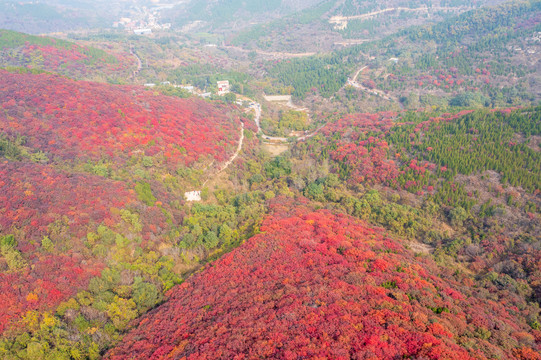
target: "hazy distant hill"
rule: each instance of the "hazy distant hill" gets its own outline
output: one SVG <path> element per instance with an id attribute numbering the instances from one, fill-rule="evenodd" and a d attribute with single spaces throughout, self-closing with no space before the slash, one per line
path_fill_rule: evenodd
<path id="1" fill-rule="evenodd" d="M 407 20 L 416 19 L 421 22 L 432 21 L 437 21 L 442 15 L 455 13 L 482 6 L 504 2 L 500 0 L 485 0 L 473 2 L 462 0 L 451 1 L 443 0 L 388 0 L 375 2 L 366 0 L 299 0 L 295 1 L 273 0 L 269 1 L 259 0 L 250 1 L 234 0 L 193 0 L 187 3 L 178 5 L 174 10 L 163 15 L 176 26 L 185 27 L 186 31 L 202 30 L 219 31 L 237 31 L 258 24 L 265 24 L 283 20 L 287 21 L 287 25 L 280 23 L 278 28 L 289 29 L 288 33 L 299 33 L 299 29 L 292 27 L 297 24 L 301 24 L 312 29 L 315 24 L 321 25 L 318 30 L 324 29 L 328 32 L 338 32 L 342 35 L 349 38 L 352 31 L 357 35 L 368 28 L 379 28 L 379 21 L 388 22 L 392 18 L 394 24 L 413 25 Z M 268 29 L 262 35 L 268 35 L 277 29 Z M 308 35 L 301 31 L 300 35 Z"/>
<path id="2" fill-rule="evenodd" d="M 52 72 L 78 79 L 95 80 L 104 80 L 108 79 L 125 80 L 131 75 L 130 68 L 135 68 L 135 59 L 129 53 L 112 53 L 92 47 L 82 46 L 72 42 L 45 36 L 34 36 L 13 31 L 0 29 L 0 67 L 22 67 L 34 70 Z"/>
<path id="3" fill-rule="evenodd" d="M 35 34 L 70 31 L 83 29 L 109 27 L 121 14 L 126 9 L 137 4 L 120 1 L 110 1 L 98 0 L 94 1 L 84 0 L 69 1 L 65 0 L 45 0 L 37 2 L 25 0 L 20 1 L 8 0 L 0 2 L 0 28 Z"/>
<path id="4" fill-rule="evenodd" d="M 235 0 L 194 0 L 186 4 L 182 4 L 178 6 L 169 14 L 164 15 L 178 25 L 186 25 L 196 21 L 204 21 L 210 29 L 219 29 L 225 27 L 244 27 L 251 22 L 266 22 L 294 12 L 303 10 L 324 2 L 324 0 L 297 0 L 293 1 L 277 0 L 255 0 L 251 1 Z"/>
<path id="5" fill-rule="evenodd" d="M 0 2 L 0 28 L 3 28 L 30 33 L 46 33 L 72 30 L 90 27 L 99 23 L 99 21 L 93 20 L 81 11 L 75 11 L 72 7 L 71 9 L 59 7 L 44 3 L 39 3 L 9 2 Z"/>
<path id="6" fill-rule="evenodd" d="M 369 42 L 328 54 L 281 62 L 269 62 L 267 68 L 270 77 L 277 79 L 273 84 L 279 92 L 291 86 L 295 97 L 304 98 L 315 90 L 324 97 L 330 97 L 345 86 L 348 76 L 353 77 L 359 71 L 357 81 L 367 88 L 379 90 L 391 99 L 400 99 L 406 107 L 415 108 L 449 103 L 454 106 L 504 106 L 525 104 L 535 104 L 538 98 L 540 81 L 538 76 L 540 43 L 538 37 L 541 15 L 541 1 L 526 2 L 511 2 L 494 7 L 472 10 L 434 25 L 426 25 L 410 28 L 378 41 Z"/>

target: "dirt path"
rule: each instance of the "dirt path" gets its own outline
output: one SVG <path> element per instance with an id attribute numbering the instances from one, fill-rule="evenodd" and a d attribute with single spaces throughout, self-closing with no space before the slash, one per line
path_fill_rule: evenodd
<path id="1" fill-rule="evenodd" d="M 255 115 L 254 122 L 255 122 L 258 129 L 258 134 L 261 134 L 261 137 L 266 140 L 272 141 L 283 142 L 287 142 L 287 138 L 283 137 L 275 137 L 269 136 L 263 133 L 261 128 L 260 126 L 261 110 L 261 106 L 260 104 L 255 102 L 256 101 L 252 101 L 252 105 L 250 105 L 249 109 L 253 109 L 255 111 Z"/>
<path id="2" fill-rule="evenodd" d="M 217 176 L 228 168 L 238 156 L 242 150 L 244 138 L 244 125 L 241 121 L 241 124 L 240 137 L 237 149 L 235 152 L 228 161 L 224 163 L 220 169 L 215 173 L 209 176 L 202 185 L 203 188 L 209 181 L 210 181 L 217 177 Z"/>
<path id="3" fill-rule="evenodd" d="M 134 51 L 132 46 L 130 46 L 130 54 L 134 56 L 137 60 L 137 70 L 134 70 L 132 74 L 132 76 L 135 80 L 136 75 L 138 75 L 138 74 L 142 68 L 142 62 L 138 55 Z"/>
<path id="4" fill-rule="evenodd" d="M 394 7 L 392 8 L 388 8 L 364 14 L 351 16 L 334 16 L 330 18 L 329 23 L 339 23 L 345 21 L 370 18 L 370 17 L 394 11 L 399 11 L 422 12 L 427 12 L 430 10 L 426 7 L 416 8 Z"/>
<path id="5" fill-rule="evenodd" d="M 396 102 L 402 109 L 404 108 L 402 103 L 396 98 L 392 96 L 386 94 L 382 91 L 377 89 L 370 89 L 357 82 L 357 78 L 360 73 L 361 72 L 369 66 L 362 66 L 356 73 L 353 78 L 353 79 L 348 78 L 346 85 L 349 85 L 368 93 L 371 94 L 382 97 L 384 99 L 392 102 Z"/>
<path id="6" fill-rule="evenodd" d="M 358 70 L 353 78 L 353 82 L 356 82 L 357 80 L 357 78 L 360 73 L 361 72 L 369 66 L 366 65 L 362 67 Z"/>
<path id="7" fill-rule="evenodd" d="M 240 138 L 238 146 L 236 151 L 232 157 L 226 162 L 218 172 L 218 173 L 222 172 L 227 169 L 228 165 L 229 167 L 233 161 L 237 158 L 240 153 L 242 149 L 244 137 L 244 125 L 245 124 L 241 123 L 241 127 Z"/>
<path id="8" fill-rule="evenodd" d="M 298 58 L 311 56 L 317 54 L 314 52 L 295 53 L 283 52 L 270 52 L 257 49 L 251 50 L 246 49 L 236 46 L 224 45 L 219 48 L 227 49 L 231 49 L 247 53 L 254 52 L 261 55 L 268 56 L 278 59 L 294 58 Z"/>
<path id="9" fill-rule="evenodd" d="M 402 7 L 398 7 L 388 8 L 364 14 L 357 15 L 351 16 L 341 16 L 339 15 L 331 17 L 329 20 L 330 23 L 337 23 L 345 21 L 370 18 L 370 17 L 394 11 L 420 12 L 441 11 L 459 11 L 471 9 L 471 7 L 446 7 L 434 6 L 429 8 L 425 6 L 426 7 L 412 8 Z"/>
<path id="10" fill-rule="evenodd" d="M 325 124 L 323 125 L 322 125 L 311 133 L 303 136 L 297 137 L 296 141 L 303 141 L 314 136 L 322 129 L 327 125 Z"/>
<path id="11" fill-rule="evenodd" d="M 297 111 L 308 113 L 307 114 L 310 119 L 310 113 L 308 109 L 306 108 L 302 108 L 294 104 L 293 103 L 291 97 L 286 104 L 289 107 Z"/>
<path id="12" fill-rule="evenodd" d="M 375 89 L 370 89 L 357 82 L 350 79 L 348 79 L 347 84 L 361 90 L 371 94 L 379 96 L 387 100 L 392 101 L 397 101 L 397 100 L 387 95 L 382 91 Z"/>
<path id="13" fill-rule="evenodd" d="M 229 167 L 238 156 L 242 150 L 244 138 L 244 125 L 245 124 L 241 123 L 240 137 L 238 146 L 235 152 L 228 161 L 224 163 L 220 169 L 216 172 L 209 175 L 207 179 L 203 182 L 200 188 L 204 188 L 208 183 L 218 178 L 221 173 Z M 201 201 L 201 190 L 194 190 L 185 192 L 184 197 L 186 201 L 191 202 L 197 202 Z"/>
<path id="14" fill-rule="evenodd" d="M 254 110 L 256 115 L 254 121 L 258 129 L 258 133 L 261 134 L 261 137 L 266 140 L 283 143 L 287 143 L 289 138 L 283 137 L 275 137 L 264 134 L 260 126 L 261 111 L 261 107 L 259 103 L 252 101 L 253 105 L 248 108 Z M 326 125 L 324 125 L 316 129 L 312 133 L 301 136 L 297 136 L 291 137 L 298 141 L 302 141 L 307 139 L 313 136 L 322 129 Z M 305 109 L 299 108 L 294 105 L 292 107 L 301 111 L 308 111 Z"/>
<path id="15" fill-rule="evenodd" d="M 390 12 L 398 11 L 417 12 L 425 12 L 428 14 L 432 11 L 464 11 L 472 8 L 470 7 L 445 7 L 435 6 L 430 8 L 425 6 L 425 7 L 414 8 L 398 7 L 388 8 L 364 14 L 351 16 L 334 16 L 329 19 L 329 23 L 334 25 L 336 29 L 345 29 L 347 26 L 349 21 L 354 20 L 358 20 L 367 19 L 372 17 Z"/>
<path id="16" fill-rule="evenodd" d="M 339 42 L 334 42 L 334 45 L 338 45 L 346 47 L 357 45 L 372 41 L 371 39 L 347 39 L 349 40 L 337 41 Z"/>
<path id="17" fill-rule="evenodd" d="M 377 89 L 370 89 L 357 82 L 350 79 L 348 79 L 347 85 L 349 85 L 361 90 L 367 93 L 378 96 L 386 100 L 397 103 L 402 109 L 404 108 L 403 104 L 396 98 L 392 96 L 386 94 L 382 91 Z"/>
<path id="18" fill-rule="evenodd" d="M 252 104 L 248 107 L 248 111 L 254 110 L 256 115 L 254 121 L 258 129 L 258 131 L 263 139 L 275 142 L 279 144 L 288 144 L 288 138 L 280 137 L 272 137 L 264 134 L 260 126 L 261 110 L 260 104 L 250 99 Z M 242 122 L 239 143 L 237 149 L 228 161 L 224 163 L 218 171 L 212 174 L 205 180 L 201 186 L 203 188 L 211 181 L 215 180 L 219 174 L 226 170 L 238 156 L 242 150 L 244 138 L 244 125 Z M 201 190 L 194 190 L 196 191 L 185 192 L 185 198 L 189 201 L 201 201 Z M 323 125 L 311 133 L 302 136 L 296 137 L 296 141 L 303 141 L 317 134 L 325 125 Z"/>

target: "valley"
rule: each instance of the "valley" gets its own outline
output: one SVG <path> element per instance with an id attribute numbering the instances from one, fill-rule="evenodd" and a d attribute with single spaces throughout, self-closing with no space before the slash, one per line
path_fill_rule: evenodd
<path id="1" fill-rule="evenodd" d="M 46 0 L 42 3 L 9 3 L 0 18 L 0 65 L 0 358 L 8 360 L 189 359 L 541 359 L 541 1 L 383 0 L 224 1 L 189 0 L 172 3 Z"/>

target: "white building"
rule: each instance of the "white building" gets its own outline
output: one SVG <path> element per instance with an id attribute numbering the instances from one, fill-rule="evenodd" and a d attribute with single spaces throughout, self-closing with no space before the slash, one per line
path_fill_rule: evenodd
<path id="1" fill-rule="evenodd" d="M 179 87 L 191 93 L 194 93 L 195 91 L 195 90 L 194 86 L 190 85 L 182 85 Z"/>
<path id="2" fill-rule="evenodd" d="M 147 35 L 152 33 L 152 29 L 148 28 L 144 29 L 135 29 L 133 30 L 136 35 Z"/>
<path id="3" fill-rule="evenodd" d="M 218 95 L 222 96 L 230 92 L 230 85 L 229 81 L 225 80 L 226 81 L 219 81 L 217 82 L 218 88 Z"/>
<path id="4" fill-rule="evenodd" d="M 188 202 L 201 201 L 201 191 L 192 191 L 190 192 L 186 192 L 184 195 L 186 199 Z"/>

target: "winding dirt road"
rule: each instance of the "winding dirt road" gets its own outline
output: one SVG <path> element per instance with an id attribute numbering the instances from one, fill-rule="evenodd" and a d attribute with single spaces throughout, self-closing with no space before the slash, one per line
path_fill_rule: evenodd
<path id="1" fill-rule="evenodd" d="M 428 14 L 435 11 L 460 11 L 460 12 L 469 10 L 471 7 L 460 6 L 458 7 L 448 7 L 434 6 L 429 8 L 425 6 L 426 7 L 412 8 L 402 7 L 398 7 L 388 8 L 364 14 L 351 16 L 334 16 L 329 19 L 329 23 L 335 25 L 335 28 L 343 28 L 347 27 L 349 21 L 354 20 L 360 20 L 367 19 L 372 17 L 390 12 L 398 11 L 413 12 L 423 12 Z"/>
<path id="2" fill-rule="evenodd" d="M 142 68 L 142 62 L 138 55 L 134 51 L 132 46 L 130 46 L 130 54 L 134 56 L 137 60 L 137 69 L 133 71 L 133 73 L 132 75 L 135 80 L 136 75 L 139 73 Z"/>
<path id="3" fill-rule="evenodd" d="M 349 85 L 368 93 L 374 95 L 379 96 L 384 99 L 392 102 L 396 102 L 402 109 L 404 108 L 403 104 L 396 98 L 389 95 L 386 95 L 383 91 L 376 89 L 370 89 L 366 87 L 358 82 L 357 83 L 357 78 L 361 71 L 362 71 L 368 67 L 369 66 L 362 66 L 356 73 L 353 78 L 353 79 L 348 78 L 346 85 Z"/>
<path id="4" fill-rule="evenodd" d="M 315 52 L 294 53 L 284 52 L 273 52 L 256 49 L 252 50 L 245 49 L 241 47 L 235 46 L 225 45 L 218 48 L 225 49 L 230 49 L 246 53 L 254 52 L 260 55 L 272 57 L 276 59 L 298 58 L 312 56 L 316 54 Z"/>
<path id="5" fill-rule="evenodd" d="M 277 142 L 287 143 L 289 139 L 295 139 L 295 141 L 302 141 L 314 136 L 326 125 L 322 125 L 311 133 L 301 136 L 294 136 L 289 138 L 283 137 L 274 137 L 264 134 L 260 126 L 261 110 L 261 105 L 253 100 L 251 105 L 250 104 L 249 108 L 254 110 L 256 115 L 254 121 L 258 129 L 258 134 L 261 134 L 261 137 L 266 140 Z M 305 109 L 301 111 L 306 111 Z"/>
<path id="6" fill-rule="evenodd" d="M 232 157 L 226 162 L 218 172 L 217 174 L 221 173 L 223 171 L 237 158 L 240 153 L 242 149 L 244 138 L 244 125 L 241 121 L 241 123 L 240 140 L 236 151 Z"/>
<path id="7" fill-rule="evenodd" d="M 207 183 L 213 180 L 230 166 L 239 155 L 242 150 L 244 139 L 244 124 L 241 123 L 240 137 L 238 145 L 235 152 L 228 161 L 224 163 L 218 171 L 208 176 L 201 186 L 203 189 Z M 255 110 L 255 116 L 254 121 L 258 130 L 258 134 L 260 134 L 263 139 L 270 141 L 282 143 L 288 143 L 288 138 L 282 137 L 274 137 L 264 134 L 260 126 L 261 110 L 261 105 L 258 103 L 250 99 L 251 103 L 247 110 Z M 185 192 L 185 198 L 189 201 L 201 201 L 201 190 L 196 190 L 195 191 Z M 296 141 L 303 141 L 316 135 L 326 124 L 324 124 L 312 132 L 312 133 L 301 136 L 293 137 Z"/>
<path id="8" fill-rule="evenodd" d="M 228 161 L 224 163 L 220 169 L 216 172 L 208 177 L 203 183 L 201 187 L 203 188 L 208 182 L 227 169 L 233 162 L 238 156 L 242 150 L 244 138 L 244 123 L 241 122 L 240 138 L 237 149 Z M 193 201 L 200 201 L 200 191 L 193 191 L 185 194 L 185 198 L 190 193 L 197 193 Z"/>

